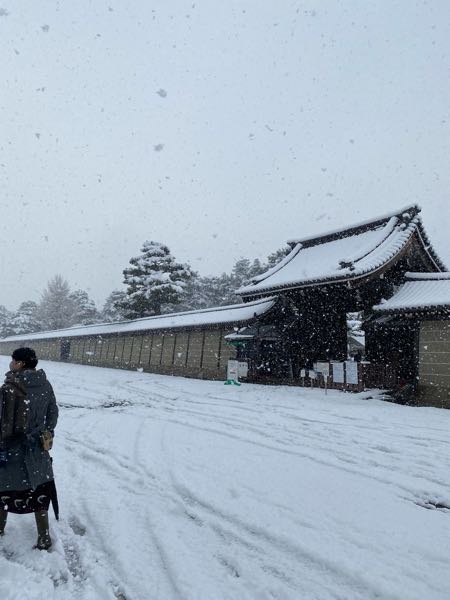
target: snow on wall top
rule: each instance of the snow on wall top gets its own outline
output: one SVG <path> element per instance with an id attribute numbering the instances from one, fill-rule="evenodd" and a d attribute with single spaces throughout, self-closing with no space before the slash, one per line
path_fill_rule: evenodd
<path id="1" fill-rule="evenodd" d="M 273 298 L 241 304 L 237 304 L 194 311 L 167 314 L 159 316 L 149 317 L 135 320 L 75 327 L 59 330 L 10 336 L 0 340 L 3 342 L 19 340 L 30 340 L 75 337 L 91 335 L 104 335 L 114 333 L 122 333 L 191 327 L 245 322 L 262 315 L 272 308 L 277 300 Z"/>
<path id="2" fill-rule="evenodd" d="M 372 308 L 377 311 L 400 311 L 438 307 L 450 307 L 450 273 L 444 273 L 429 274 L 421 273 L 407 273 L 408 279 L 389 300 L 383 301 Z"/>
<path id="3" fill-rule="evenodd" d="M 418 232 L 424 248 L 438 270 L 445 268 L 428 245 L 418 214 L 421 209 L 415 205 L 392 214 L 339 231 L 331 232 L 315 238 L 310 238 L 295 242 L 295 246 L 287 257 L 265 273 L 253 279 L 252 284 L 240 288 L 237 292 L 245 296 L 271 292 L 276 289 L 284 289 L 332 280 L 344 280 L 353 279 L 377 270 L 400 252 L 415 232 Z"/>

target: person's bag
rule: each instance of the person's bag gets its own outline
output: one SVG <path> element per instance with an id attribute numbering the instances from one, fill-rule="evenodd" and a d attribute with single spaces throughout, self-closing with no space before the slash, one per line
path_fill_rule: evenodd
<path id="1" fill-rule="evenodd" d="M 0 388 L 0 443 L 5 443 L 7 444 L 16 442 L 23 438 L 27 429 L 29 420 L 29 403 L 26 397 L 25 389 L 15 381 L 7 379 L 6 383 Z"/>
<path id="2" fill-rule="evenodd" d="M 53 443 L 53 436 L 51 432 L 47 430 L 44 430 L 40 435 L 40 439 L 42 448 L 46 451 L 48 451 L 52 449 Z"/>

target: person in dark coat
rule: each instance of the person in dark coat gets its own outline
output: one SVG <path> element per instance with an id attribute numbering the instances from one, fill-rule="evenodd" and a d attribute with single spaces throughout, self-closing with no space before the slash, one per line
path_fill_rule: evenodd
<path id="1" fill-rule="evenodd" d="M 17 406 L 24 406 L 20 401 L 26 393 L 27 416 L 25 429 L 23 413 L 15 416 L 18 421 L 14 427 L 15 435 L 1 442 L 3 450 L 0 454 L 0 535 L 4 535 L 8 512 L 20 514 L 34 512 L 38 534 L 36 548 L 43 550 L 51 549 L 52 542 L 49 531 L 48 510 L 50 502 L 56 495 L 51 457 L 42 440 L 42 434 L 48 432 L 53 436 L 58 417 L 58 409 L 55 396 L 51 385 L 42 369 L 36 370 L 38 360 L 32 348 L 19 348 L 13 352 L 9 371 L 6 375 L 5 382 L 1 388 L 2 397 L 17 400 Z"/>

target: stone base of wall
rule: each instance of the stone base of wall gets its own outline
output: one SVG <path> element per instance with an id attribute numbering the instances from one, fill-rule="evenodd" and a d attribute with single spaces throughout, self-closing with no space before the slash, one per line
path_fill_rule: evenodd
<path id="1" fill-rule="evenodd" d="M 419 386 L 417 397 L 417 406 L 431 406 L 441 408 L 450 408 L 450 388 L 439 386 L 425 386 Z"/>
<path id="2" fill-rule="evenodd" d="M 95 359 L 89 360 L 84 360 L 70 359 L 65 361 L 61 361 L 56 359 L 42 357 L 42 360 L 47 360 L 57 362 L 64 362 L 70 364 L 79 364 L 87 366 L 93 366 L 105 368 L 111 368 L 134 371 L 140 369 L 144 372 L 165 375 L 210 380 L 221 380 L 225 381 L 227 370 L 225 366 L 217 369 L 209 369 L 203 368 L 199 369 L 186 367 L 174 366 L 141 366 L 131 363 L 120 363 L 112 364 L 106 361 L 102 362 Z"/>

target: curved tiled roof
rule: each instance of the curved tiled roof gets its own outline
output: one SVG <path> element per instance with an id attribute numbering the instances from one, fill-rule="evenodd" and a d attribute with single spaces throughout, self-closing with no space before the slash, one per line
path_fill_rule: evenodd
<path id="1" fill-rule="evenodd" d="M 60 338 L 127 333 L 184 328 L 205 327 L 215 325 L 222 325 L 248 322 L 268 312 L 276 304 L 276 299 L 266 298 L 257 301 L 187 312 L 173 313 L 127 321 L 80 326 L 65 329 L 27 334 L 21 334 L 1 339 L 2 342 L 21 340 L 32 340 L 54 338 Z"/>
<path id="2" fill-rule="evenodd" d="M 331 232 L 318 237 L 292 241 L 293 249 L 280 263 L 265 273 L 253 279 L 252 284 L 243 287 L 237 292 L 243 296 L 257 296 L 284 290 L 319 284 L 357 279 L 381 269 L 399 254 L 415 234 L 436 271 L 446 270 L 430 245 L 419 216 L 420 208 L 414 205 L 391 214 L 338 231 Z"/>
<path id="3" fill-rule="evenodd" d="M 379 304 L 374 306 L 372 309 L 378 312 L 394 312 L 421 311 L 425 309 L 444 309 L 450 312 L 450 272 L 442 273 L 407 273 L 405 282 L 394 294 L 390 299 L 383 301 Z"/>

